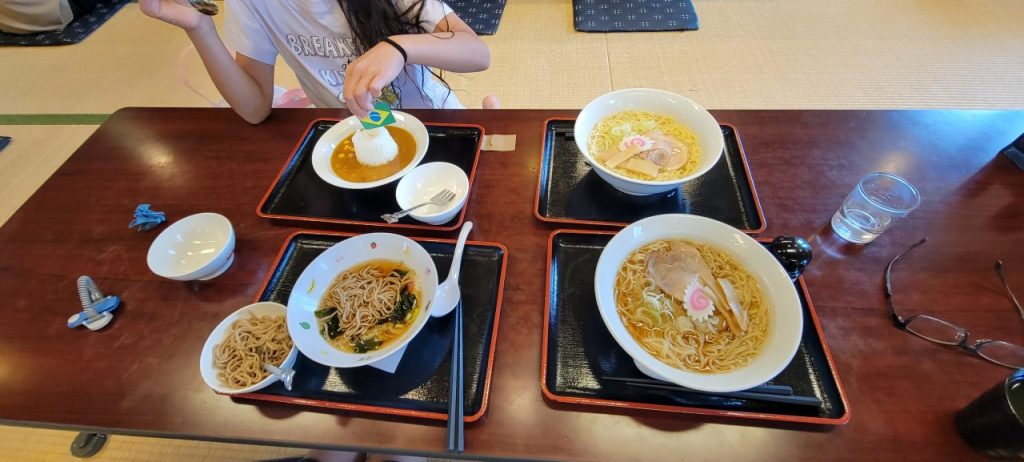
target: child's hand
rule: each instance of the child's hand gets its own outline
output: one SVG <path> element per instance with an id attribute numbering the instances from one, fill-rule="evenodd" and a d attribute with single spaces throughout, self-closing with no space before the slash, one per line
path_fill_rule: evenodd
<path id="1" fill-rule="evenodd" d="M 402 54 L 394 47 L 386 43 L 382 43 L 375 46 L 358 58 L 350 62 L 345 72 L 345 78 L 343 95 L 346 106 L 355 115 L 360 118 L 365 117 L 373 108 L 373 101 L 381 96 L 383 88 L 392 82 L 404 68 L 405 64 Z"/>
<path id="2" fill-rule="evenodd" d="M 187 31 L 195 30 L 199 25 L 204 16 L 192 7 L 184 0 L 140 0 L 140 9 L 146 15 L 179 27 Z"/>

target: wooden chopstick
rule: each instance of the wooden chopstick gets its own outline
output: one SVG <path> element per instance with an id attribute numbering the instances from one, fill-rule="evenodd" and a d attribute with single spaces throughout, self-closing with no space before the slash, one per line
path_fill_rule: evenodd
<path id="1" fill-rule="evenodd" d="M 449 405 L 447 432 L 447 452 L 462 453 L 464 449 L 464 438 L 463 434 L 464 426 L 464 388 L 462 340 L 463 335 L 462 328 L 463 321 L 462 316 L 462 300 L 456 304 L 454 318 L 454 328 L 450 382 Z"/>
<path id="2" fill-rule="evenodd" d="M 650 378 L 616 377 L 618 376 L 603 376 L 602 379 L 607 380 L 621 382 L 630 382 L 640 384 L 651 384 L 658 385 L 673 386 L 683 391 L 698 391 L 689 388 Z M 743 391 L 743 392 L 758 393 L 778 395 L 793 395 L 793 391 L 791 387 L 785 385 L 767 384 L 763 384 Z"/>

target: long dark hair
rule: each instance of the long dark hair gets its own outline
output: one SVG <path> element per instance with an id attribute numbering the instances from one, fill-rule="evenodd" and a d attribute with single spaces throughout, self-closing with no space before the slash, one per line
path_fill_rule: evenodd
<path id="1" fill-rule="evenodd" d="M 432 33 L 434 30 L 427 30 L 426 23 L 422 18 L 425 0 L 418 0 L 413 2 L 403 12 L 399 10 L 394 0 L 337 0 L 352 31 L 356 49 L 360 55 L 390 36 L 404 34 L 421 34 Z M 426 68 L 431 74 L 435 76 L 451 95 L 451 88 L 443 77 L 442 72 Z M 399 87 L 393 83 L 389 86 L 401 102 L 401 96 Z M 421 89 L 425 86 L 425 80 L 418 83 Z"/>

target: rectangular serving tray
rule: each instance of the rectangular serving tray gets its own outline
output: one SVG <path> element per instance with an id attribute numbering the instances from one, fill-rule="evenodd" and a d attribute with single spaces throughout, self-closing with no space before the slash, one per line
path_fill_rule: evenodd
<path id="1" fill-rule="evenodd" d="M 721 160 L 707 173 L 671 192 L 649 196 L 633 196 L 620 192 L 602 180 L 592 169 L 576 145 L 573 133 L 575 119 L 549 119 L 545 124 L 536 195 L 535 216 L 542 221 L 558 223 L 623 227 L 642 218 L 669 213 L 685 213 L 699 215 L 718 220 L 751 234 L 761 233 L 767 227 L 743 148 L 736 129 L 729 125 L 721 125 L 725 141 L 725 149 Z"/>
<path id="2" fill-rule="evenodd" d="M 401 210 L 394 196 L 398 181 L 380 187 L 363 190 L 347 190 L 328 184 L 317 175 L 312 165 L 311 158 L 316 143 L 325 132 L 339 121 L 334 119 L 317 119 L 311 123 L 263 197 L 257 208 L 257 215 L 274 220 L 310 224 L 340 224 L 372 227 L 448 231 L 456 229 L 463 223 L 466 211 L 472 201 L 472 194 L 484 131 L 483 127 L 478 125 L 430 123 L 426 125 L 430 141 L 422 163 L 437 162 L 452 163 L 465 171 L 469 181 L 469 197 L 461 212 L 447 224 L 435 225 L 421 223 L 408 216 L 393 225 L 381 220 L 381 215 Z"/>
<path id="3" fill-rule="evenodd" d="M 287 390 L 279 382 L 254 393 L 234 395 L 239 398 L 278 402 L 318 408 L 347 410 L 441 420 L 447 420 L 449 376 L 451 362 L 452 316 L 431 319 L 409 345 L 395 373 L 391 374 L 369 366 L 345 369 L 322 366 L 299 353 L 294 367 L 296 372 L 292 391 Z M 464 310 L 465 422 L 473 422 L 483 416 L 487 409 L 508 252 L 502 244 L 470 241 L 465 248 L 460 276 Z M 354 235 L 342 233 L 298 231 L 287 239 L 265 281 L 256 301 L 273 301 L 286 305 L 295 281 L 310 262 L 329 247 Z M 434 260 L 439 274 L 447 274 L 454 251 L 455 240 L 412 238 L 424 247 Z"/>
<path id="4" fill-rule="evenodd" d="M 849 421 L 849 406 L 807 289 L 801 278 L 794 282 L 803 306 L 805 323 L 801 344 L 792 363 L 770 383 L 792 387 L 795 395 L 816 397 L 822 402 L 818 408 L 804 406 L 675 391 L 652 390 L 606 379 L 602 377 L 648 378 L 637 369 L 632 359 L 616 342 L 606 328 L 597 308 L 594 292 L 594 274 L 599 256 L 615 232 L 599 231 L 557 230 L 550 235 L 548 253 L 548 276 L 542 356 L 541 385 L 544 396 L 551 401 L 574 405 L 609 407 L 824 425 L 842 425 Z"/>

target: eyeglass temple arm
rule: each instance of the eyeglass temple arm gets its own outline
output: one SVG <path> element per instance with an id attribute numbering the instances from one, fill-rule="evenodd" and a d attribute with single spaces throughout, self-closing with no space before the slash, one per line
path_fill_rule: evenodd
<path id="1" fill-rule="evenodd" d="M 994 266 L 995 270 L 1012 302 L 1018 311 L 1023 321 L 1024 319 L 1024 310 L 1012 291 L 1009 286 L 1004 274 L 1002 261 L 997 260 Z"/>
<path id="2" fill-rule="evenodd" d="M 896 312 L 893 297 L 891 281 L 891 271 L 896 261 L 908 253 L 927 242 L 927 236 L 911 246 L 906 250 L 892 258 L 886 268 L 884 276 L 885 290 L 885 295 L 889 310 L 892 317 L 897 324 L 902 325 L 904 322 L 903 318 Z M 1024 316 L 1024 312 L 1022 312 L 1022 316 Z"/>

